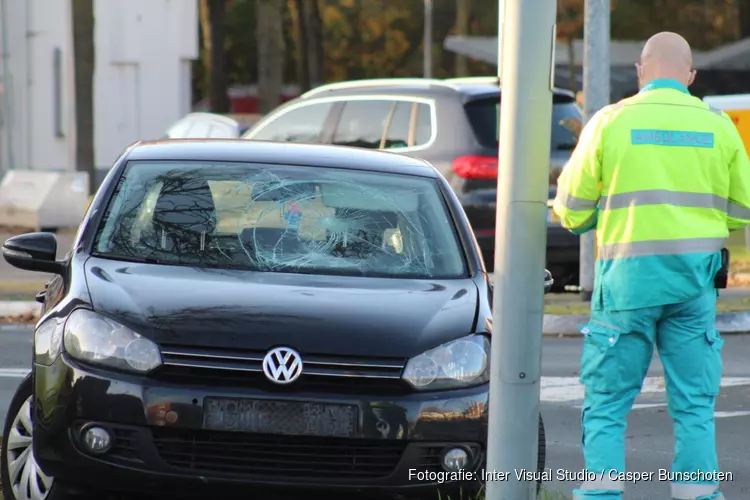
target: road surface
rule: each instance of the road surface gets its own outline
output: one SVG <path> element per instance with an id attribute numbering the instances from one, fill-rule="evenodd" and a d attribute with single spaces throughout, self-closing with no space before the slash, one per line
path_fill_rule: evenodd
<path id="1" fill-rule="evenodd" d="M 583 464 L 580 446 L 580 407 L 583 389 L 577 382 L 578 364 L 581 342 L 580 338 L 545 338 L 543 348 L 542 413 L 546 424 L 548 444 L 548 466 L 556 476 L 558 470 L 574 473 L 582 470 Z M 717 436 L 721 470 L 732 474 L 732 480 L 722 487 L 728 499 L 750 498 L 750 383 L 750 335 L 727 335 L 725 346 L 725 367 L 722 393 L 717 406 Z M 649 375 L 645 387 L 630 417 L 627 435 L 628 467 L 630 471 L 645 473 L 669 469 L 672 456 L 672 434 L 671 421 L 665 407 L 665 396 L 659 378 L 661 367 L 656 358 Z M 3 347 L 0 351 L 0 416 L 4 419 L 6 410 L 15 388 L 28 367 L 31 355 L 31 326 L 0 325 L 0 341 Z M 651 500 L 668 497 L 668 485 L 655 479 L 629 485 L 625 498 L 629 500 Z M 570 493 L 577 483 L 552 481 L 545 485 L 549 490 Z"/>

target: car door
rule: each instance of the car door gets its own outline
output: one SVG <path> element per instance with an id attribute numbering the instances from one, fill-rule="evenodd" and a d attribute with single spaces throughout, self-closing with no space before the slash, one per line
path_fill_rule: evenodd
<path id="1" fill-rule="evenodd" d="M 322 143 L 327 142 L 325 132 L 328 128 L 329 118 L 336 107 L 336 102 L 332 100 L 319 100 L 310 102 L 299 101 L 273 112 L 253 127 L 243 138 L 253 140 L 260 140 L 280 142 L 311 143 Z"/>

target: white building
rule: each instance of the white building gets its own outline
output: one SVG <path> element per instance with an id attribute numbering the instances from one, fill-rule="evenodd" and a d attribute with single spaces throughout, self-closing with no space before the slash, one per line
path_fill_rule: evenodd
<path id="1" fill-rule="evenodd" d="M 94 98 L 95 150 L 97 168 L 106 170 L 124 149 L 135 140 L 160 138 L 170 124 L 188 112 L 191 106 L 191 64 L 198 56 L 198 0 L 95 0 L 95 61 Z M 75 170 L 75 116 L 71 0 L 0 0 L 0 70 L 2 89 L 0 104 L 0 169 L 4 172 L 11 168 L 22 170 Z"/>

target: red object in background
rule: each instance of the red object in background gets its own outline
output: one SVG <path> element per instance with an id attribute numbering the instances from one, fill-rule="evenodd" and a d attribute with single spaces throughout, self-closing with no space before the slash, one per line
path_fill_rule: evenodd
<path id="1" fill-rule="evenodd" d="M 257 86 L 238 86 L 230 88 L 228 92 L 230 101 L 230 114 L 258 114 L 259 104 L 259 100 L 257 94 Z M 300 95 L 299 88 L 293 85 L 288 86 L 283 86 L 280 90 L 279 96 L 281 103 L 294 99 Z M 202 100 L 194 106 L 194 111 L 209 111 L 208 98 Z"/>
<path id="2" fill-rule="evenodd" d="M 459 176 L 466 179 L 481 180 L 497 179 L 498 169 L 498 158 L 491 156 L 469 155 L 457 158 L 453 161 L 452 166 L 453 171 Z"/>
<path id="3" fill-rule="evenodd" d="M 230 97 L 231 113 L 234 114 L 259 114 L 259 101 L 257 96 L 242 96 L 240 97 Z M 293 99 L 298 96 L 290 96 L 282 95 L 281 98 L 282 103 Z"/>

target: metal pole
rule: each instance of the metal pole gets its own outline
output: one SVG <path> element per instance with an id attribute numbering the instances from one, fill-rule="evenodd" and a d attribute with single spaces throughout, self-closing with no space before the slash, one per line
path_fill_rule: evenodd
<path id="1" fill-rule="evenodd" d="M 423 73 L 424 78 L 432 78 L 432 69 L 433 65 L 432 60 L 432 53 L 433 37 L 432 33 L 433 25 L 433 9 L 432 0 L 424 0 L 424 28 L 423 43 L 424 47 L 423 64 L 424 64 Z"/>
<path id="2" fill-rule="evenodd" d="M 543 270 L 545 266 L 549 164 L 556 11 L 556 0 L 504 0 L 498 5 L 503 16 L 502 37 L 502 93 L 496 227 L 493 320 L 487 461 L 486 500 L 533 500 L 536 496 L 536 481 L 516 478 L 516 472 L 537 470 L 543 303 Z M 507 474 L 508 478 L 502 481 L 492 474 Z"/>
<path id="3" fill-rule="evenodd" d="M 610 103 L 610 0 L 585 0 L 584 37 L 583 91 L 584 97 L 584 115 L 586 122 L 601 108 Z M 591 231 L 581 236 L 580 243 L 580 274 L 579 278 L 582 298 L 590 302 L 594 286 L 595 256 L 595 232 Z"/>

